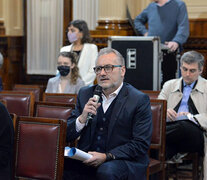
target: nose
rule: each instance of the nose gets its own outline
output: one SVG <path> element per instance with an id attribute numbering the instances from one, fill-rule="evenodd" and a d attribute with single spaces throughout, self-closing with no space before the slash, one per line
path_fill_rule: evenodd
<path id="1" fill-rule="evenodd" d="M 105 68 L 102 68 L 100 74 L 101 75 L 105 75 L 106 73 L 104 69 Z"/>
<path id="2" fill-rule="evenodd" d="M 190 71 L 187 71 L 186 74 L 188 77 L 190 75 Z"/>

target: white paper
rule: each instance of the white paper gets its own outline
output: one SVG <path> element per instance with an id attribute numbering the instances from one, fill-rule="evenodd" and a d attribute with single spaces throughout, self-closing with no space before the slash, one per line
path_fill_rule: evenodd
<path id="1" fill-rule="evenodd" d="M 74 147 L 70 148 L 71 147 L 65 147 L 64 156 L 74 159 L 82 161 L 84 161 L 91 158 L 92 156 L 92 155 L 85 152 L 81 150 Z"/>

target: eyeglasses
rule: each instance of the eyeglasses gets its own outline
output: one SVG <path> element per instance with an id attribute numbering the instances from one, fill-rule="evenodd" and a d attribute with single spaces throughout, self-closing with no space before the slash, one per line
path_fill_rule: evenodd
<path id="1" fill-rule="evenodd" d="M 98 74 L 100 74 L 102 70 L 103 68 L 106 73 L 111 73 L 115 67 L 122 67 L 122 65 L 105 65 L 103 66 L 98 66 L 93 68 L 95 73 Z"/>

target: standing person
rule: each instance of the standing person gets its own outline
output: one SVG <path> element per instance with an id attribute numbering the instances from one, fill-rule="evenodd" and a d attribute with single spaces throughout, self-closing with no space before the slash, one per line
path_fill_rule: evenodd
<path id="1" fill-rule="evenodd" d="M 124 60 L 121 54 L 116 50 L 109 48 L 104 48 L 99 53 L 94 70 L 96 74 L 98 85 L 102 87 L 101 103 L 96 103 L 96 98 L 92 97 L 96 86 L 82 88 L 78 95 L 76 108 L 68 120 L 67 139 L 72 141 L 79 137 L 78 148 L 91 154 L 93 157 L 83 162 L 83 163 L 76 160 L 68 159 L 65 160 L 64 179 L 93 179 L 103 180 L 122 179 L 127 179 L 131 180 L 138 179 L 146 180 L 146 171 L 148 164 L 148 151 L 150 143 L 152 131 L 152 117 L 149 97 L 136 89 L 129 84 L 123 82 L 126 69 Z M 91 121 L 87 123 L 87 117 L 90 112 L 94 117 Z"/>
<path id="2" fill-rule="evenodd" d="M 79 74 L 79 70 L 77 66 L 77 61 L 76 63 L 75 55 L 71 52 L 60 52 L 58 59 L 57 65 L 58 65 L 57 69 L 59 70 L 60 74 L 60 76 L 57 76 L 49 79 L 48 82 L 47 87 L 45 92 L 48 93 L 61 93 L 78 94 L 79 91 L 81 87 L 85 86 L 84 82 L 83 81 L 80 77 Z"/>
<path id="3" fill-rule="evenodd" d="M 97 57 L 98 51 L 97 47 L 95 44 L 91 44 L 90 41 L 91 41 L 90 36 L 89 30 L 86 22 L 82 20 L 75 20 L 71 22 L 70 22 L 68 26 L 68 39 L 71 44 L 72 45 L 62 47 L 60 51 L 69 51 L 77 53 L 77 63 L 80 71 L 80 75 L 83 80 L 85 83 L 85 85 L 93 85 L 93 81 L 95 80 L 95 73 L 93 72 L 93 68 L 95 65 L 95 61 Z"/>
<path id="4" fill-rule="evenodd" d="M 203 55 L 195 51 L 190 51 L 183 54 L 181 58 L 181 71 L 182 77 L 179 79 L 175 79 L 168 81 L 164 84 L 163 88 L 158 97 L 159 99 L 163 99 L 167 100 L 167 114 L 166 137 L 166 156 L 168 159 L 177 160 L 172 157 L 179 153 L 197 152 L 201 155 L 205 154 L 204 157 L 204 166 L 203 170 L 205 171 L 204 175 L 204 179 L 207 179 L 207 138 L 206 134 L 207 126 L 207 80 L 200 76 L 203 70 L 204 63 L 204 59 Z"/>
<path id="5" fill-rule="evenodd" d="M 0 179 L 3 180 L 11 180 L 12 178 L 12 170 L 13 152 L 14 133 L 13 123 L 7 110 L 3 104 L 1 102 L 0 104 Z"/>
<path id="6" fill-rule="evenodd" d="M 189 35 L 189 24 L 188 15 L 185 3 L 180 0 L 154 0 L 154 2 L 150 3 L 147 8 L 142 11 L 134 20 L 135 27 L 142 35 L 147 36 L 159 36 L 161 40 L 161 43 L 165 44 L 169 50 L 163 50 L 163 61 L 162 66 L 163 80 L 162 84 L 168 80 L 175 78 L 176 71 L 177 67 L 176 56 L 176 51 L 179 47 L 180 51 L 182 49 L 182 45 L 186 42 Z M 148 30 L 145 26 L 146 23 L 148 23 Z"/>

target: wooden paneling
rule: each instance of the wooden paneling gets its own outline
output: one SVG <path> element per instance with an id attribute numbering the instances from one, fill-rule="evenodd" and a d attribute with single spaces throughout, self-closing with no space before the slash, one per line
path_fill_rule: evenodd
<path id="1" fill-rule="evenodd" d="M 72 9 L 73 5 L 73 0 L 64 0 L 64 13 L 63 28 L 63 38 L 64 46 L 67 45 L 68 45 L 69 41 L 68 43 L 67 34 L 67 28 L 70 21 L 72 21 L 73 17 L 73 7 Z"/>
<path id="2" fill-rule="evenodd" d="M 184 49 L 185 53 L 187 51 L 194 50 L 199 52 L 203 54 L 205 58 L 204 70 L 203 71 L 202 76 L 206 78 L 207 80 L 207 19 L 190 19 L 190 36 L 187 41 L 184 45 Z"/>
<path id="3" fill-rule="evenodd" d="M 207 19 L 193 19 L 189 20 L 190 22 L 190 37 L 206 37 L 207 39 Z"/>
<path id="4" fill-rule="evenodd" d="M 5 32 L 4 21 L 0 20 L 0 35 L 5 35 Z"/>
<path id="5" fill-rule="evenodd" d="M 15 83 L 19 83 L 21 81 L 23 73 L 23 47 L 24 45 L 22 36 L 0 36 L 0 52 L 3 54 L 4 58 L 4 62 L 3 66 L 0 71 L 0 75 L 2 78 L 3 82 L 3 86 L 4 90 L 8 90 L 12 88 L 12 87 Z"/>

